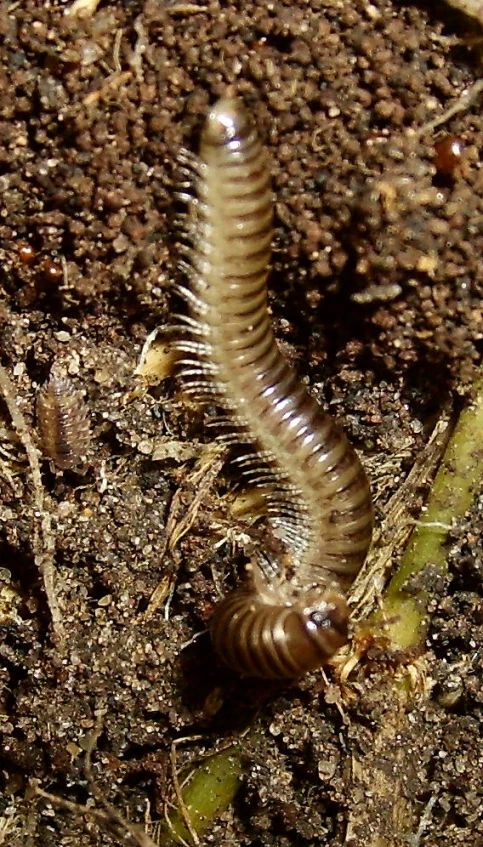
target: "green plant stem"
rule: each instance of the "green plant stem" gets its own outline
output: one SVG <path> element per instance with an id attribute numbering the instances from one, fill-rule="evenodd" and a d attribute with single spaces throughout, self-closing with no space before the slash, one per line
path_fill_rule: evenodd
<path id="1" fill-rule="evenodd" d="M 213 825 L 214 820 L 230 806 L 240 786 L 243 773 L 242 757 L 238 747 L 231 747 L 210 757 L 196 768 L 181 791 L 183 804 L 189 817 L 192 831 L 199 837 L 203 835 L 207 829 Z M 162 847 L 183 843 L 193 844 L 193 838 L 189 832 L 180 809 L 176 809 L 168 814 L 169 824 L 164 825 L 155 840 Z"/>
<path id="2" fill-rule="evenodd" d="M 483 481 L 483 379 L 479 378 L 474 385 L 474 401 L 463 409 L 449 441 L 430 493 L 428 501 L 413 532 L 399 568 L 389 584 L 383 602 L 383 615 L 388 621 L 390 640 L 403 649 L 414 647 L 424 638 L 427 626 L 426 611 L 428 592 L 423 589 L 413 595 L 404 590 L 405 583 L 428 566 L 432 566 L 434 575 L 444 575 L 447 570 L 447 538 L 454 520 L 463 516 L 470 506 Z"/>

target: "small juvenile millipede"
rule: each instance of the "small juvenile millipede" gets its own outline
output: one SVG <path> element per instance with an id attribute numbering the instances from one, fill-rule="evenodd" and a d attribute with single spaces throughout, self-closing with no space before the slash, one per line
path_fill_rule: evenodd
<path id="1" fill-rule="evenodd" d="M 349 615 L 345 592 L 363 564 L 372 536 L 373 511 L 369 485 L 358 456 L 337 424 L 308 393 L 282 355 L 273 333 L 267 307 L 267 277 L 271 254 L 273 203 L 268 164 L 264 149 L 240 100 L 224 97 L 211 109 L 202 133 L 199 158 L 194 160 L 184 153 L 184 162 L 195 174 L 196 196 L 191 198 L 187 229 L 189 262 L 184 263 L 192 287 L 179 289 L 190 309 L 183 319 L 183 336 L 177 345 L 182 354 L 180 366 L 187 390 L 202 399 L 216 400 L 225 410 L 232 423 L 236 441 L 247 440 L 254 448 L 254 454 L 243 458 L 244 470 L 262 483 L 269 518 L 286 551 L 278 562 L 261 553 L 250 565 L 250 584 L 233 592 L 218 604 L 210 623 L 212 642 L 222 660 L 242 675 L 269 678 L 294 678 L 325 663 L 347 640 Z"/>
<path id="2" fill-rule="evenodd" d="M 88 450 L 90 441 L 90 432 L 86 405 L 81 392 L 74 388 L 71 382 L 66 378 L 52 373 L 49 378 L 39 391 L 37 399 L 37 416 L 44 454 L 61 470 L 71 470 L 79 467 L 82 463 Z"/>

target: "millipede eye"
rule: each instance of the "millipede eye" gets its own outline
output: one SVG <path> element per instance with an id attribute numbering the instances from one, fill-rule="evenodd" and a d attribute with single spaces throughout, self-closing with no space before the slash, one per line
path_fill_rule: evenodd
<path id="1" fill-rule="evenodd" d="M 331 621 L 329 615 L 325 612 L 318 610 L 311 613 L 308 618 L 308 624 L 309 624 L 318 629 L 331 626 Z"/>

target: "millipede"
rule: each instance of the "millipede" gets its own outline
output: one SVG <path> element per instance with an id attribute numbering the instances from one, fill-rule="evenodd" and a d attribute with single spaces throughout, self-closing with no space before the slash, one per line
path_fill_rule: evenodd
<path id="1" fill-rule="evenodd" d="M 88 451 L 91 437 L 86 404 L 80 391 L 76 389 L 68 379 L 53 372 L 39 391 L 37 398 L 37 418 L 44 453 L 59 470 L 73 470 L 81 465 Z"/>
<path id="2" fill-rule="evenodd" d="M 233 442 L 245 441 L 252 448 L 239 461 L 245 474 L 262 485 L 268 520 L 285 551 L 277 560 L 261 551 L 249 564 L 247 582 L 219 602 L 209 624 L 213 647 L 223 662 L 242 675 L 276 679 L 293 679 L 324 664 L 348 640 L 349 609 L 345 593 L 363 564 L 371 541 L 373 516 L 370 487 L 361 462 L 339 425 L 312 397 L 281 353 L 271 326 L 267 300 L 267 280 L 270 262 L 273 224 L 273 196 L 266 152 L 241 100 L 225 96 L 210 111 L 202 131 L 198 158 L 183 151 L 182 161 L 194 184 L 185 225 L 187 261 L 181 262 L 191 284 L 177 287 L 188 306 L 177 342 L 180 370 L 186 391 L 203 401 L 216 401 L 230 422 Z"/>

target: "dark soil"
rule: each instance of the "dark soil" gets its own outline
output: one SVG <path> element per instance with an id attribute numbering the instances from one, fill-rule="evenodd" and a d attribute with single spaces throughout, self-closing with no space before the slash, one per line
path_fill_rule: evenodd
<path id="1" fill-rule="evenodd" d="M 232 84 L 252 112 L 271 154 L 276 198 L 276 227 L 271 287 L 277 336 L 315 393 L 336 414 L 374 471 L 379 513 L 421 452 L 442 406 L 467 390 L 481 361 L 483 334 L 483 118 L 478 100 L 437 129 L 420 132 L 475 82 L 481 71 L 479 42 L 469 24 L 440 4 L 407 4 L 389 0 L 324 0 L 182 4 L 159 2 L 102 2 L 86 18 L 63 13 L 72 4 L 29 0 L 0 6 L 0 355 L 36 441 L 35 397 L 52 369 L 61 369 L 85 395 L 94 433 L 87 465 L 59 474 L 43 462 L 44 505 L 52 521 L 56 592 L 64 633 L 55 635 L 34 553 L 36 525 L 30 470 L 5 404 L 0 405 L 1 687 L 2 716 L 0 844 L 96 847 L 126 843 L 106 825 L 35 797 L 34 784 L 67 801 L 90 804 L 83 753 L 91 747 L 95 784 L 113 806 L 134 822 L 162 818 L 164 800 L 172 799 L 171 742 L 194 736 L 177 749 L 180 769 L 251 727 L 245 743 L 246 774 L 234 808 L 215 823 L 205 843 L 224 845 L 428 847 L 483 844 L 482 746 L 483 698 L 482 502 L 452 531 L 449 576 L 435 587 L 427 646 L 421 655 L 396 656 L 374 644 L 344 685 L 316 674 L 283 691 L 238 681 L 216 665 L 206 636 L 183 648 L 204 627 L 225 580 L 231 585 L 244 523 L 232 506 L 235 477 L 225 474 L 209 486 L 194 523 L 167 557 L 165 523 L 177 492 L 181 514 L 199 490 L 192 476 L 213 439 L 201 411 L 182 398 L 166 357 L 161 374 L 149 381 L 134 373 L 147 335 L 158 326 L 163 340 L 172 321 L 171 285 L 181 277 L 177 268 L 178 152 L 182 145 L 194 150 L 208 106 Z M 153 615 L 144 614 L 157 585 L 175 588 Z M 415 686 L 403 703 L 396 683 L 402 669 L 411 668 Z M 461 158 L 450 158 L 448 136 L 464 145 Z M 381 482 L 376 469 L 390 463 L 392 470 Z"/>

